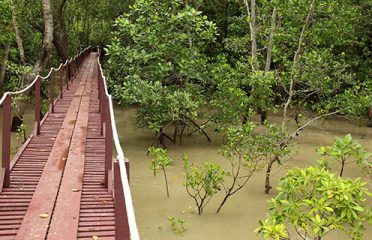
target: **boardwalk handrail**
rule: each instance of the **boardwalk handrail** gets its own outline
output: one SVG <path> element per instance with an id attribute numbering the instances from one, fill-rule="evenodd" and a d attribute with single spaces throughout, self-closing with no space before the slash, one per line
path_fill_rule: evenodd
<path id="1" fill-rule="evenodd" d="M 46 76 L 37 75 L 31 83 L 21 90 L 11 92 L 9 91 L 4 93 L 0 100 L 0 104 L 3 108 L 2 135 L 2 150 L 1 155 L 2 157 L 1 162 L 2 164 L 0 170 L 0 193 L 3 187 L 8 187 L 10 183 L 10 160 L 11 138 L 11 108 L 12 96 L 15 95 L 27 93 L 34 87 L 34 104 L 35 122 L 34 135 L 40 135 L 41 117 L 41 89 L 42 81 L 50 78 L 49 90 L 50 112 L 53 113 L 55 104 L 54 72 L 58 70 L 60 74 L 59 81 L 59 98 L 62 99 L 63 95 L 63 84 L 67 90 L 69 81 L 73 81 L 73 77 L 78 73 L 81 66 L 89 51 L 90 47 L 87 47 L 74 57 L 60 64 L 58 68 L 51 67 Z M 22 151 L 21 147 L 20 151 Z"/>
<path id="2" fill-rule="evenodd" d="M 35 85 L 35 84 L 39 78 L 43 80 L 48 79 L 51 75 L 53 71 L 58 71 L 62 68 L 60 67 L 64 67 L 69 63 L 73 62 L 86 51 L 91 47 L 89 46 L 83 50 L 78 54 L 76 56 L 65 61 L 65 63 L 61 63 L 58 68 L 51 67 L 50 70 L 46 76 L 44 77 L 40 75 L 37 75 L 34 79 L 28 86 L 23 89 L 17 91 L 11 92 L 9 91 L 4 93 L 1 99 L 0 100 L 0 106 L 2 105 L 5 99 L 8 95 L 15 95 L 24 93 L 31 89 L 31 87 Z"/>
<path id="3" fill-rule="evenodd" d="M 138 240 L 140 239 L 135 217 L 135 215 L 129 183 L 129 164 L 126 166 L 126 160 L 120 143 L 115 120 L 112 97 L 108 91 L 106 77 L 104 76 L 102 66 L 100 62 L 100 49 L 98 49 L 99 54 L 97 58 L 98 68 L 98 81 L 100 104 L 100 109 L 102 116 L 102 123 L 105 127 L 106 143 L 106 152 L 111 161 L 112 161 L 112 140 L 116 150 L 118 163 L 114 164 L 114 195 L 115 201 L 119 201 L 121 205 L 119 209 L 115 209 L 116 215 L 119 210 L 121 214 L 127 216 L 119 216 L 119 218 L 125 217 L 126 219 L 115 219 L 116 224 L 116 239 L 125 239 Z M 107 163 L 108 158 L 106 158 L 106 168 L 105 170 L 106 184 L 108 184 L 108 172 L 111 168 L 112 162 Z M 118 229 L 118 221 L 127 225 L 129 232 L 125 230 L 126 225 Z M 116 179 L 118 177 L 121 179 Z"/>

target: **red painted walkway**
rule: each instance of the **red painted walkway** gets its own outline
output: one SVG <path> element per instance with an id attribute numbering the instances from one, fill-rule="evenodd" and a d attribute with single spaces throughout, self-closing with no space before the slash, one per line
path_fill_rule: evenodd
<path id="1" fill-rule="evenodd" d="M 103 184 L 105 176 L 105 138 L 101 134 L 101 115 L 99 111 L 97 76 L 97 54 L 91 53 L 84 63 L 80 72 L 69 85 L 69 89 L 64 92 L 63 99 L 59 99 L 55 106 L 55 112 L 48 115 L 42 125 L 40 135 L 31 138 L 11 170 L 10 175 L 10 186 L 3 189 L 0 195 L 0 240 L 7 239 L 31 240 L 52 239 L 58 240 L 83 239 L 115 239 L 115 212 L 113 195 Z"/>

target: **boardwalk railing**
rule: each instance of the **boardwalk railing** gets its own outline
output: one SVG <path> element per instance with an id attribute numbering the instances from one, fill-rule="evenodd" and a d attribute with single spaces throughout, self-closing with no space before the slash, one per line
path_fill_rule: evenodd
<path id="1" fill-rule="evenodd" d="M 74 57 L 68 60 L 63 65 L 62 62 L 58 68 L 51 68 L 49 72 L 45 77 L 37 75 L 32 82 L 28 86 L 21 90 L 13 92 L 5 92 L 0 101 L 0 105 L 3 109 L 2 119 L 2 162 L 0 176 L 0 193 L 3 187 L 8 187 L 10 183 L 10 176 L 9 176 L 11 168 L 10 156 L 11 150 L 11 128 L 12 106 L 12 96 L 23 94 L 31 94 L 33 89 L 34 99 L 34 106 L 35 126 L 33 134 L 30 137 L 40 135 L 40 127 L 43 121 L 41 118 L 41 92 L 43 80 L 49 79 L 49 112 L 53 114 L 56 100 L 64 98 L 63 97 L 64 88 L 68 90 L 69 84 L 80 70 L 83 62 L 90 52 L 89 46 Z M 57 98 L 55 101 L 55 73 L 59 71 L 59 85 Z M 18 158 L 24 149 L 21 147 L 16 155 L 15 154 L 14 161 Z"/>
<path id="2" fill-rule="evenodd" d="M 100 49 L 98 49 L 99 52 L 97 60 L 98 64 L 98 90 L 100 102 L 101 124 L 102 133 L 105 137 L 105 183 L 107 187 L 110 181 L 109 176 L 113 176 L 114 192 L 115 216 L 115 231 L 116 239 L 125 240 L 140 240 L 137 226 L 135 216 L 129 184 L 129 161 L 124 156 L 120 143 L 115 121 L 112 98 L 108 92 L 106 79 L 104 75 L 100 61 Z M 113 142 L 116 150 L 117 156 L 114 160 L 113 158 Z"/>

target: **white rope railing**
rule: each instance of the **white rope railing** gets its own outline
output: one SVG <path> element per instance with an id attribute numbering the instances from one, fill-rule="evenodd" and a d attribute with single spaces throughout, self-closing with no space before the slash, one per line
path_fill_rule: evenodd
<path id="1" fill-rule="evenodd" d="M 117 130 L 113 108 L 112 96 L 109 94 L 107 86 L 106 77 L 104 76 L 102 66 L 100 62 L 100 51 L 97 58 L 97 60 L 101 77 L 103 83 L 104 89 L 105 94 L 108 99 L 109 105 L 109 112 L 110 116 L 113 135 L 113 139 L 117 154 L 117 157 L 121 171 L 120 172 L 120 177 L 122 182 L 124 195 L 125 206 L 126 206 L 128 222 L 131 240 L 140 240 L 138 228 L 136 222 L 135 215 L 132 198 L 125 163 L 125 159 L 123 150 L 121 146 Z"/>
<path id="2" fill-rule="evenodd" d="M 83 50 L 77 55 L 75 57 L 68 60 L 66 60 L 64 64 L 61 63 L 58 68 L 56 68 L 52 67 L 47 75 L 48 76 L 42 77 L 44 76 L 37 75 L 34 79 L 28 86 L 21 90 L 12 92 L 5 92 L 0 100 L 0 106 L 2 105 L 5 99 L 8 95 L 14 95 L 21 94 L 26 92 L 33 87 L 37 80 L 40 78 L 43 80 L 48 79 L 53 71 L 58 71 L 63 65 L 63 67 L 75 60 L 78 57 L 84 52 L 91 47 L 89 46 Z"/>

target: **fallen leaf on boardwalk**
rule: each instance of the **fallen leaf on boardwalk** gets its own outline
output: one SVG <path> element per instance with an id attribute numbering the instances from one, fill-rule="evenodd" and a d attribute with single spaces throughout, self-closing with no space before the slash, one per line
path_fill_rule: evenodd
<path id="1" fill-rule="evenodd" d="M 39 217 L 42 218 L 48 218 L 49 216 L 49 214 L 47 213 L 42 213 L 44 214 L 40 214 Z"/>
<path id="2" fill-rule="evenodd" d="M 94 236 L 93 235 L 92 240 L 98 240 L 99 239 L 98 236 Z"/>
<path id="3" fill-rule="evenodd" d="M 37 238 L 41 236 L 37 234 L 33 236 L 33 237 Z"/>
<path id="4" fill-rule="evenodd" d="M 72 191 L 75 192 L 79 192 L 81 190 L 79 189 L 73 188 Z"/>

